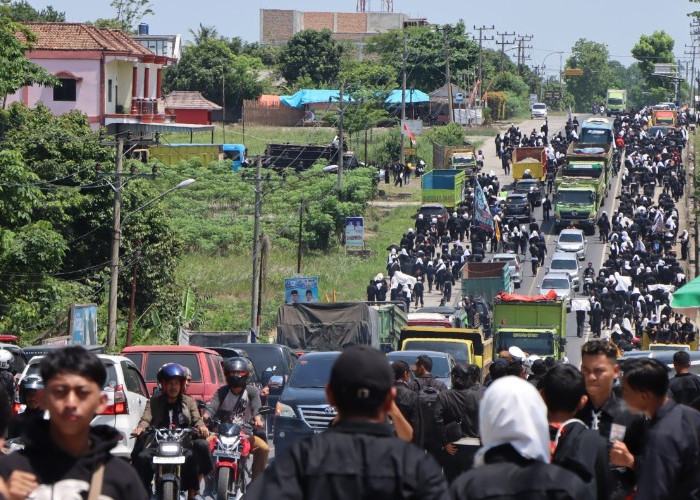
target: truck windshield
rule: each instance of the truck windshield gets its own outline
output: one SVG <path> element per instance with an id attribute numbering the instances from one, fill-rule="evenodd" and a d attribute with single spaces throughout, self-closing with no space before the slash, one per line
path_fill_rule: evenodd
<path id="1" fill-rule="evenodd" d="M 610 97 L 608 100 L 608 104 L 611 105 L 622 105 L 622 98 L 618 98 Z"/>
<path id="2" fill-rule="evenodd" d="M 559 191 L 558 194 L 558 203 L 579 204 L 588 204 L 593 203 L 594 199 L 594 195 L 592 191 Z"/>
<path id="3" fill-rule="evenodd" d="M 463 363 L 468 364 L 472 362 L 469 358 L 467 344 L 460 342 L 452 342 L 425 340 L 406 340 L 403 345 L 403 350 L 418 350 L 444 352 L 450 354 L 459 363 Z"/>
<path id="4" fill-rule="evenodd" d="M 518 346 L 524 351 L 530 354 L 536 354 L 543 357 L 554 354 L 552 337 L 548 334 L 524 333 L 517 332 L 502 333 L 500 339 L 499 350 L 506 350 L 512 346 Z"/>
<path id="5" fill-rule="evenodd" d="M 584 128 L 581 133 L 579 142 L 582 144 L 610 144 L 612 141 L 612 134 L 610 130 L 602 129 L 588 129 Z"/>
<path id="6" fill-rule="evenodd" d="M 431 357 L 433 363 L 433 367 L 431 372 L 435 377 L 442 378 L 450 378 L 450 371 L 447 359 L 446 357 Z M 388 358 L 389 362 L 402 361 L 406 362 L 411 367 L 415 365 L 416 357 L 415 355 L 402 355 L 402 351 L 398 351 L 391 354 Z"/>
<path id="7" fill-rule="evenodd" d="M 297 388 L 323 388 L 327 385 L 330 378 L 331 369 L 337 358 L 334 357 L 330 358 L 316 358 L 300 359 L 295 367 L 290 378 L 289 386 Z"/>

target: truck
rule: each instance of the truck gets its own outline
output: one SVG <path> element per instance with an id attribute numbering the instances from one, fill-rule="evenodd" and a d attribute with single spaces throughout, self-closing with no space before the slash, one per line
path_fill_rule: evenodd
<path id="1" fill-rule="evenodd" d="M 465 181 L 465 172 L 461 170 L 433 170 L 421 176 L 421 194 L 422 204 L 441 204 L 450 209 L 455 207 L 462 201 Z"/>
<path id="2" fill-rule="evenodd" d="M 609 117 L 613 114 L 622 114 L 626 112 L 627 106 L 627 90 L 621 89 L 607 89 L 606 108 L 607 116 Z"/>
<path id="3" fill-rule="evenodd" d="M 674 110 L 662 110 L 652 109 L 652 126 L 660 126 L 675 127 L 677 122 L 677 112 Z"/>
<path id="4" fill-rule="evenodd" d="M 488 303 L 492 303 L 495 296 L 502 292 L 512 293 L 514 285 L 511 278 L 510 267 L 509 262 L 467 262 L 462 268 L 462 278 L 461 282 L 462 290 L 462 297 L 481 297 Z"/>
<path id="5" fill-rule="evenodd" d="M 512 173 L 515 181 L 522 179 L 526 170 L 529 170 L 532 178 L 544 181 L 546 177 L 547 156 L 544 147 L 518 147 L 513 150 L 512 161 Z"/>
<path id="6" fill-rule="evenodd" d="M 407 326 L 408 322 L 408 316 L 404 309 L 406 304 L 402 302 L 367 302 L 367 304 L 378 312 L 379 326 L 379 339 L 382 352 L 390 352 L 399 349 L 399 341 L 401 330 Z"/>
<path id="7" fill-rule="evenodd" d="M 364 302 L 346 302 L 342 303 L 308 303 L 286 304 L 279 308 L 277 318 L 277 343 L 288 347 L 296 352 L 323 351 L 339 351 L 350 345 L 368 345 L 380 350 L 380 325 L 379 312 Z"/>
<path id="8" fill-rule="evenodd" d="M 266 145 L 265 153 L 262 158 L 262 166 L 269 169 L 280 170 L 287 168 L 291 168 L 299 171 L 307 170 L 317 163 L 323 163 L 329 165 L 338 163 L 338 146 L 333 144 L 301 144 L 279 143 L 270 143 Z M 359 164 L 354 152 L 346 150 L 347 142 L 344 142 L 343 165 L 347 169 L 356 168 Z"/>
<path id="9" fill-rule="evenodd" d="M 475 364 L 481 368 L 482 380 L 488 373 L 488 369 L 493 359 L 493 338 L 485 338 L 482 328 L 436 328 L 419 326 L 405 327 L 401 332 L 400 343 L 400 350 L 415 350 L 447 352 L 459 363 L 466 364 Z"/>
<path id="10" fill-rule="evenodd" d="M 179 334 L 179 345 L 185 345 L 214 348 L 215 347 L 221 347 L 231 343 L 243 343 L 248 342 L 249 335 L 249 331 L 193 331 L 181 328 Z"/>
<path id="11" fill-rule="evenodd" d="M 544 296 L 526 296 L 502 294 L 495 299 L 493 306 L 493 351 L 494 355 L 513 346 L 517 346 L 529 354 L 535 354 L 542 358 L 551 356 L 558 360 L 562 360 L 565 354 L 566 338 L 566 303 L 561 300 L 549 300 Z"/>
<path id="12" fill-rule="evenodd" d="M 443 146 L 433 142 L 433 169 L 453 169 L 464 170 L 471 174 L 476 170 L 476 150 L 474 146 L 470 144 L 459 146 Z"/>
<path id="13" fill-rule="evenodd" d="M 235 172 L 242 166 L 246 165 L 246 147 L 242 144 L 210 144 L 185 143 L 181 144 L 160 144 L 151 146 L 147 148 L 141 148 L 133 150 L 128 157 L 139 159 L 142 163 L 149 163 L 151 159 L 159 161 L 167 165 L 176 165 L 182 160 L 190 160 L 196 158 L 200 158 L 203 165 L 227 159 L 232 161 L 232 168 Z"/>

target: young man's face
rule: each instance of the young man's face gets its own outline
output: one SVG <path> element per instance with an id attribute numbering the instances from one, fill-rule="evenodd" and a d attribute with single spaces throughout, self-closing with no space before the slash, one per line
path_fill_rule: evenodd
<path id="1" fill-rule="evenodd" d="M 40 392 L 36 390 L 28 390 L 25 394 L 25 400 L 27 409 L 35 410 L 40 408 Z"/>
<path id="2" fill-rule="evenodd" d="M 178 397 L 182 388 L 182 382 L 180 378 L 176 377 L 169 379 L 165 382 L 164 387 L 164 391 L 168 398 L 174 399 Z"/>
<path id="3" fill-rule="evenodd" d="M 641 413 L 645 413 L 647 399 L 645 393 L 638 391 L 633 390 L 626 381 L 624 377 L 622 378 L 623 398 L 632 411 Z"/>
<path id="4" fill-rule="evenodd" d="M 89 426 L 96 413 L 103 410 L 107 402 L 107 397 L 101 391 L 101 387 L 95 382 L 81 375 L 70 373 L 59 373 L 49 380 L 43 391 L 43 407 L 49 411 L 51 425 L 64 434 L 77 434 L 85 431 Z"/>
<path id="5" fill-rule="evenodd" d="M 619 373 L 619 367 L 615 362 L 603 354 L 594 355 L 588 354 L 582 357 L 581 371 L 584 376 L 588 394 L 595 400 L 605 399 L 610 396 L 614 382 Z"/>

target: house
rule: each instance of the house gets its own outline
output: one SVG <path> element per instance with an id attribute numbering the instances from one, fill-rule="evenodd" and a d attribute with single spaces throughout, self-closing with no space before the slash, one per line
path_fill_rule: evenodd
<path id="1" fill-rule="evenodd" d="M 156 55 L 165 56 L 175 61 L 179 61 L 182 47 L 181 40 L 181 35 L 161 35 L 149 34 L 149 25 L 145 23 L 141 23 L 138 28 L 138 35 L 131 35 L 131 38 L 138 42 Z"/>
<path id="2" fill-rule="evenodd" d="M 185 123 L 194 124 L 211 125 L 212 121 L 211 115 L 213 110 L 221 110 L 222 107 L 204 98 L 199 92 L 193 91 L 174 91 L 163 98 L 166 113 L 170 115 L 174 115 L 176 123 Z"/>
<path id="3" fill-rule="evenodd" d="M 168 57 L 155 54 L 120 30 L 94 27 L 78 23 L 24 23 L 37 37 L 36 43 L 27 54 L 29 59 L 57 77 L 62 84 L 56 87 L 25 86 L 8 98 L 8 102 L 20 101 L 31 107 L 41 101 L 57 115 L 73 110 L 78 110 L 86 114 L 91 125 L 95 129 L 101 126 L 119 128 L 120 124 L 156 124 L 171 121 L 166 113 L 161 93 L 162 69 L 174 60 Z"/>

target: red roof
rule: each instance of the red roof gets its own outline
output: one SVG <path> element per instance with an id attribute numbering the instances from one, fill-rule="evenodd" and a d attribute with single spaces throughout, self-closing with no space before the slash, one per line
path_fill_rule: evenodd
<path id="1" fill-rule="evenodd" d="M 79 23 L 37 23 L 29 22 L 23 24 L 37 36 L 37 40 L 33 45 L 33 50 L 59 50 L 63 51 L 80 50 L 126 53 L 131 55 L 142 56 L 154 55 L 151 51 L 134 40 L 121 30 L 108 28 L 100 28 Z M 22 35 L 18 33 L 18 38 L 23 39 Z"/>

